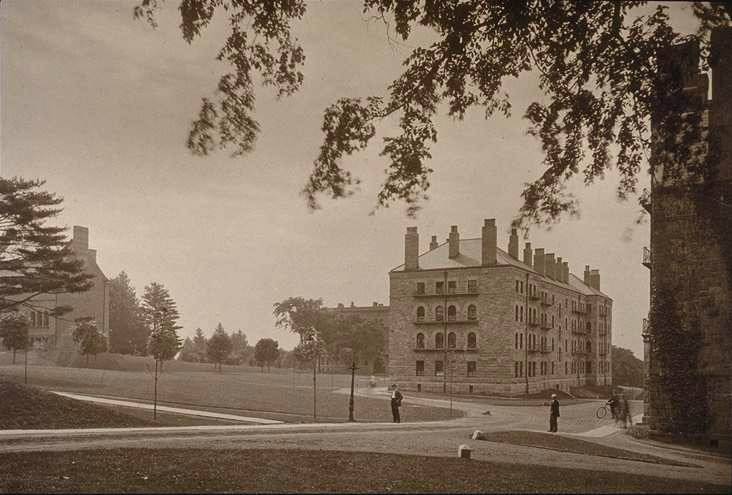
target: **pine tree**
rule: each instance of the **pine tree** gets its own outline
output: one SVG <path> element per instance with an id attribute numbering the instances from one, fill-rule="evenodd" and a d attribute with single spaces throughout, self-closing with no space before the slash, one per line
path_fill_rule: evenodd
<path id="1" fill-rule="evenodd" d="M 210 361 L 214 363 L 218 366 L 218 370 L 222 372 L 222 363 L 230 356 L 232 349 L 232 343 L 230 338 L 226 333 L 221 323 L 218 324 L 212 336 L 208 341 L 207 346 L 207 355 Z"/>
<path id="2" fill-rule="evenodd" d="M 10 179 L 0 178 L 0 313 L 16 309 L 40 295 L 53 293 L 82 292 L 92 288 L 92 276 L 83 271 L 83 261 L 74 257 L 63 227 L 47 226 L 46 222 L 61 213 L 62 197 L 39 189 L 45 182 L 38 180 L 25 180 L 17 177 Z M 55 307 L 51 314 L 57 316 L 69 311 L 70 307 Z"/>
<path id="3" fill-rule="evenodd" d="M 250 349 L 246 335 L 241 330 L 236 331 L 231 334 L 232 347 L 232 358 L 239 364 L 246 362 L 247 358 L 250 353 Z"/>
<path id="4" fill-rule="evenodd" d="M 206 352 L 207 340 L 205 337 L 201 328 L 197 328 L 193 340 L 194 351 L 196 355 L 196 360 L 199 362 L 207 362 Z"/>
<path id="5" fill-rule="evenodd" d="M 145 354 L 147 342 L 149 337 L 149 330 L 143 323 L 140 313 L 141 311 L 140 304 L 128 275 L 123 270 L 117 277 L 111 280 L 110 293 L 110 351 L 122 354 Z"/>
<path id="6" fill-rule="evenodd" d="M 198 356 L 196 355 L 194 343 L 190 337 L 186 337 L 184 341 L 180 352 L 179 359 L 185 362 L 198 362 Z"/>
<path id="7" fill-rule="evenodd" d="M 149 330 L 148 351 L 159 363 L 162 371 L 163 362 L 174 358 L 183 343 L 176 332 L 182 327 L 176 325 L 179 315 L 175 302 L 170 295 L 168 290 L 161 283 L 153 282 L 148 286 L 146 286 L 141 305 L 141 317 Z"/>

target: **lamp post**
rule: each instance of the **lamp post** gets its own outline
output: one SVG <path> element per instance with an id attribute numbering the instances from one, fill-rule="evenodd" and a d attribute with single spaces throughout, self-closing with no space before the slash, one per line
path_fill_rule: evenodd
<path id="1" fill-rule="evenodd" d="M 447 313 L 447 283 L 448 273 L 446 269 L 443 274 L 444 275 L 443 294 L 444 295 L 443 302 L 443 346 L 444 350 L 443 381 L 443 393 L 447 393 L 447 371 L 448 361 L 447 328 L 447 322 L 448 318 Z"/>
<path id="2" fill-rule="evenodd" d="M 355 375 L 355 371 L 358 369 L 356 365 L 356 356 L 353 352 L 352 359 L 352 363 L 350 368 L 351 370 L 351 381 L 349 403 L 349 417 L 348 422 L 355 422 L 354 415 L 354 395 Z"/>

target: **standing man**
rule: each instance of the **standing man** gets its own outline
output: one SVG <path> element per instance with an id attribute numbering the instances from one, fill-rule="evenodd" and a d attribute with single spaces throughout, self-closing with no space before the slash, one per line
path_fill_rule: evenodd
<path id="1" fill-rule="evenodd" d="M 560 415 L 559 408 L 559 402 L 557 398 L 556 394 L 552 394 L 552 401 L 550 407 L 550 427 L 549 432 L 558 432 L 557 425 L 557 419 Z"/>
<path id="2" fill-rule="evenodd" d="M 393 423 L 400 423 L 400 415 L 399 408 L 402 402 L 403 396 L 399 390 L 397 384 L 392 384 L 391 389 L 392 387 L 391 402 L 391 407 L 393 418 Z"/>

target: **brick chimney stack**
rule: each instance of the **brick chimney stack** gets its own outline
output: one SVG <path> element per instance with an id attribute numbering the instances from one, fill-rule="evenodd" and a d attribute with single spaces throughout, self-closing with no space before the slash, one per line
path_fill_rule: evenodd
<path id="1" fill-rule="evenodd" d="M 532 248 L 530 242 L 526 242 L 525 247 L 523 253 L 523 262 L 530 267 L 534 266 L 533 265 L 533 258 L 532 254 L 533 254 Z"/>
<path id="2" fill-rule="evenodd" d="M 437 242 L 437 237 L 436 235 L 432 235 L 430 245 L 429 247 L 431 251 L 432 250 L 436 249 L 439 245 L 438 240 Z"/>
<path id="3" fill-rule="evenodd" d="M 71 243 L 72 247 L 77 254 L 85 254 L 88 249 L 89 243 L 89 230 L 87 227 L 79 226 L 74 225 L 73 228 L 73 235 Z"/>
<path id="4" fill-rule="evenodd" d="M 569 262 L 565 261 L 563 263 L 563 268 L 564 282 L 568 284 L 569 284 L 569 268 L 568 263 Z"/>
<path id="5" fill-rule="evenodd" d="M 588 286 L 591 286 L 590 279 L 590 267 L 589 265 L 585 265 L 584 275 L 583 280 L 584 284 Z"/>
<path id="6" fill-rule="evenodd" d="M 593 269 L 590 273 L 590 286 L 595 289 L 599 291 L 600 289 L 600 275 L 599 270 L 595 269 Z"/>
<path id="7" fill-rule="evenodd" d="M 449 240 L 449 258 L 455 258 L 459 256 L 460 252 L 459 247 L 460 241 L 458 229 L 458 225 L 453 225 L 450 232 L 448 240 Z"/>
<path id="8" fill-rule="evenodd" d="M 519 253 L 518 255 L 519 247 L 519 242 L 517 233 L 517 229 L 512 228 L 509 240 L 508 248 L 508 252 L 511 257 L 517 260 L 519 259 Z"/>
<path id="9" fill-rule="evenodd" d="M 551 279 L 556 279 L 555 266 L 555 253 L 549 253 L 545 255 L 545 272 L 547 277 Z"/>
<path id="10" fill-rule="evenodd" d="M 418 260 L 419 252 L 419 236 L 417 227 L 408 227 L 405 236 L 405 271 L 412 271 L 420 269 Z"/>
<path id="11" fill-rule="evenodd" d="M 497 230 L 495 222 L 495 219 L 484 219 L 484 225 L 482 228 L 482 265 L 486 266 L 489 265 L 497 265 Z"/>
<path id="12" fill-rule="evenodd" d="M 534 256 L 534 270 L 541 275 L 545 275 L 545 259 L 544 248 L 536 248 Z"/>
<path id="13" fill-rule="evenodd" d="M 563 267 L 563 262 L 562 257 L 557 257 L 556 259 L 555 270 L 555 278 L 557 281 L 564 282 Z"/>

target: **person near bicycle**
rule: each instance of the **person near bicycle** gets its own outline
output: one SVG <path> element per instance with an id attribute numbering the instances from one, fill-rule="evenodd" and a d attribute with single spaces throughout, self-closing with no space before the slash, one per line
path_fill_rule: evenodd
<path id="1" fill-rule="evenodd" d="M 611 396 L 606 403 L 607 406 L 609 406 L 611 413 L 612 418 L 615 420 L 619 419 L 618 418 L 618 410 L 619 402 L 615 394 L 613 393 L 612 392 Z"/>

